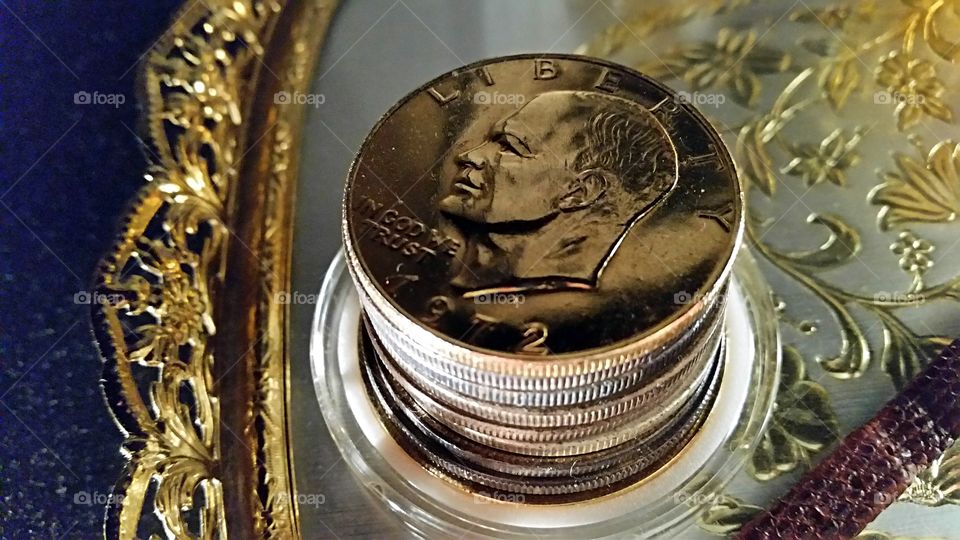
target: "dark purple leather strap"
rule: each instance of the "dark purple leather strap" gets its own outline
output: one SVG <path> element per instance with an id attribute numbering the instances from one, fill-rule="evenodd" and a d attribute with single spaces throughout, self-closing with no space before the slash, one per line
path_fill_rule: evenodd
<path id="1" fill-rule="evenodd" d="M 856 536 L 905 490 L 918 473 L 944 452 L 960 434 L 960 338 L 951 344 L 913 381 L 871 420 L 847 436 L 834 451 L 817 466 L 805 474 L 789 492 L 745 525 L 735 537 L 741 539 L 799 539 L 816 538 L 847 539 Z"/>

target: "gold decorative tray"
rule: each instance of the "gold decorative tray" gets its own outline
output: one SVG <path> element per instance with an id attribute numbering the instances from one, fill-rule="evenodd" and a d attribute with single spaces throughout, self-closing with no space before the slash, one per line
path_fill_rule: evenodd
<path id="1" fill-rule="evenodd" d="M 335 5 L 327 0 L 288 1 L 206 1 L 185 6 L 142 68 L 143 130 L 150 163 L 145 183 L 128 210 L 117 244 L 99 267 L 97 289 L 115 301 L 93 306 L 97 338 L 106 361 L 104 388 L 112 411 L 126 436 L 122 452 L 130 460 L 115 489 L 117 504 L 107 509 L 105 531 L 107 537 L 139 538 L 143 527 L 174 537 L 290 538 L 298 533 L 287 423 L 287 308 L 276 301 L 275 292 L 289 290 L 291 217 L 303 107 L 274 98 L 284 92 L 303 92 Z"/>
<path id="2" fill-rule="evenodd" d="M 703 503 L 696 535 L 728 534 L 787 487 L 842 435 L 872 415 L 951 336 L 960 335 L 960 278 L 955 222 L 960 209 L 960 154 L 955 123 L 960 77 L 960 3 L 942 0 L 783 2 L 699 0 L 647 3 L 612 0 L 519 3 L 495 1 L 442 7 L 411 0 L 343 3 L 332 44 L 341 44 L 328 58 L 319 54 L 337 2 L 330 0 L 274 1 L 208 1 L 185 5 L 141 69 L 142 132 L 150 165 L 143 185 L 125 214 L 116 245 L 98 268 L 94 323 L 105 365 L 103 386 L 112 412 L 127 437 L 121 452 L 129 460 L 105 515 L 107 537 L 283 537 L 356 534 L 397 535 L 397 518 L 376 512 L 340 464 L 316 409 L 303 346 L 314 304 L 296 299 L 319 291 L 317 251 L 292 238 L 339 237 L 339 232 L 309 228 L 292 213 L 336 209 L 344 174 L 336 167 L 321 171 L 299 165 L 323 161 L 321 138 L 348 157 L 354 151 L 332 121 L 342 103 L 310 109 L 309 90 L 346 89 L 363 75 L 385 86 L 383 103 L 367 103 L 372 119 L 407 88 L 388 78 L 413 64 L 432 75 L 483 56 L 520 51 L 508 47 L 568 48 L 640 68 L 680 90 L 709 117 L 728 142 L 748 191 L 748 242 L 772 285 L 779 310 L 784 362 L 776 410 L 762 444 L 729 492 Z M 874 524 L 870 538 L 952 536 L 959 521 L 960 451 L 955 446 Z M 406 65 L 366 64 L 351 51 L 366 38 L 379 43 L 385 59 L 420 38 L 438 55 L 407 55 Z M 532 34 L 492 45 L 483 39 L 485 29 L 510 30 L 520 21 Z"/>

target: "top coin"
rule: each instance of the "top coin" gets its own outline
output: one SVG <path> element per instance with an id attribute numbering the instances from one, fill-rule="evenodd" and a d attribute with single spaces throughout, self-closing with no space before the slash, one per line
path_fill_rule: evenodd
<path id="1" fill-rule="evenodd" d="M 446 73 L 406 96 L 379 121 L 364 142 L 350 171 L 344 203 L 344 239 L 352 272 L 362 274 L 373 286 L 363 293 L 450 342 L 501 355 L 573 355 L 642 339 L 710 303 L 726 281 L 742 231 L 742 197 L 734 166 L 718 134 L 692 105 L 657 81 L 619 65 L 581 56 L 543 54 L 505 57 L 483 61 Z"/>

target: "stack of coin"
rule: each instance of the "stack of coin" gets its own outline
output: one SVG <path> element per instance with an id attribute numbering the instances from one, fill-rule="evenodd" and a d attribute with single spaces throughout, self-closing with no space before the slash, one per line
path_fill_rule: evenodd
<path id="1" fill-rule="evenodd" d="M 483 61 L 445 74 L 405 97 L 381 119 L 366 139 L 351 169 L 344 204 L 343 229 L 348 265 L 362 303 L 361 362 L 369 397 L 393 437 L 427 468 L 477 493 L 511 494 L 533 503 L 579 500 L 608 493 L 637 481 L 676 455 L 697 431 L 712 403 L 724 364 L 724 313 L 730 270 L 741 237 L 742 201 L 734 167 L 717 133 L 682 96 L 632 70 L 589 58 L 565 55 L 524 55 Z"/>

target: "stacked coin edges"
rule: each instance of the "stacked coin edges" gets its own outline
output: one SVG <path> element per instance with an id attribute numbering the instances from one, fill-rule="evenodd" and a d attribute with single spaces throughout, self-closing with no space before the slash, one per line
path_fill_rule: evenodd
<path id="1" fill-rule="evenodd" d="M 521 498 L 510 499 L 535 504 L 581 501 L 601 496 L 634 483 L 665 463 L 692 438 L 712 405 L 723 368 L 723 362 L 713 361 L 708 379 L 670 423 L 648 437 L 632 439 L 604 450 L 569 456 L 548 457 L 525 455 L 493 448 L 461 436 L 428 413 L 387 374 L 373 344 L 369 329 L 365 327 L 360 338 L 363 364 L 363 373 L 369 394 L 387 429 L 401 446 L 430 470 L 476 493 L 500 498 L 511 494 Z M 722 340 L 712 356 L 719 360 L 724 354 Z"/>
<path id="2" fill-rule="evenodd" d="M 438 335 L 393 305 L 367 275 L 352 246 L 347 242 L 348 267 L 358 288 L 364 318 L 361 345 L 364 378 L 371 398 L 392 436 L 428 469 L 473 491 L 517 494 L 532 503 L 581 500 L 598 496 L 637 481 L 676 454 L 698 430 L 715 397 L 724 357 L 724 312 L 727 290 L 724 279 L 669 323 L 643 337 L 579 355 L 528 356 L 477 349 Z"/>

